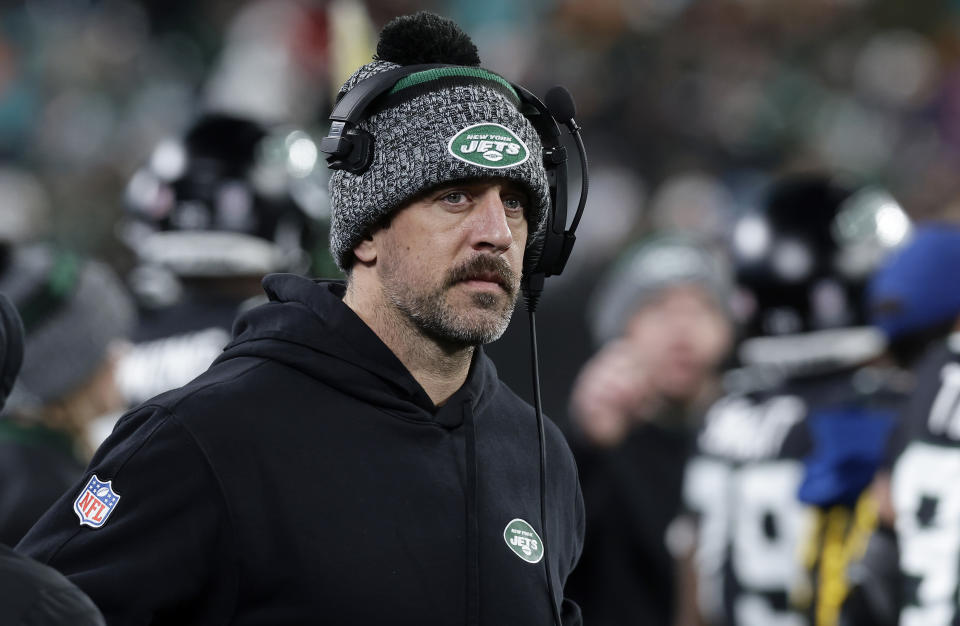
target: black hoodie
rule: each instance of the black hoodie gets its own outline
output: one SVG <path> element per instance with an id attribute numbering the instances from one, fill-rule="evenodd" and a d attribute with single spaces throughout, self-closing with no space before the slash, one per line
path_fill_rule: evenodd
<path id="1" fill-rule="evenodd" d="M 60 570 L 92 597 L 111 624 L 214 624 L 457 625 L 524 626 L 552 624 L 543 562 L 533 563 L 539 554 L 540 514 L 537 432 L 533 409 L 499 381 L 493 364 L 478 348 L 465 384 L 439 409 L 381 340 L 342 302 L 343 284 L 275 274 L 263 282 L 271 301 L 237 320 L 234 340 L 208 371 L 186 386 L 159 396 L 128 413 L 96 454 L 83 481 L 57 502 L 17 547 Z M 558 595 L 581 552 L 584 514 L 574 461 L 558 428 L 547 422 L 549 568 Z M 564 602 L 564 624 L 580 623 L 576 606 Z"/>

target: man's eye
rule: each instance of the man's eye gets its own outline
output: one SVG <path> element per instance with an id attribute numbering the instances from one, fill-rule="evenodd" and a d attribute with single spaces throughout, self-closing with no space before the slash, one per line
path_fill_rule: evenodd
<path id="1" fill-rule="evenodd" d="M 444 195 L 442 199 L 448 203 L 454 204 L 458 204 L 466 200 L 466 195 L 462 192 L 451 192 Z"/>
<path id="2" fill-rule="evenodd" d="M 523 200 L 516 198 L 507 198 L 503 200 L 503 204 L 506 210 L 513 212 L 521 212 L 524 210 L 525 204 Z"/>

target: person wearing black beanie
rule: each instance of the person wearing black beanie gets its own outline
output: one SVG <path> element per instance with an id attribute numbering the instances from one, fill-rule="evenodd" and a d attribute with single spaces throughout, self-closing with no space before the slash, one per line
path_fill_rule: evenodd
<path id="1" fill-rule="evenodd" d="M 15 626 L 99 626 L 104 624 L 103 618 L 90 599 L 58 572 L 15 552 L 5 545 L 0 544 L 0 613 L 4 616 L 3 623 Z M 4 294 L 0 292 L 0 409 L 2 409 L 11 390 L 23 360 L 23 326 L 16 309 Z"/>
<path id="2" fill-rule="evenodd" d="M 133 303 L 116 274 L 107 265 L 46 243 L 12 247 L 0 267 L 0 290 L 7 294 L 20 313 L 25 328 L 23 364 L 0 418 L 0 538 L 0 542 L 15 544 L 60 495 L 81 478 L 94 446 L 89 427 L 97 418 L 126 408 L 116 383 L 115 366 L 134 322 Z"/>

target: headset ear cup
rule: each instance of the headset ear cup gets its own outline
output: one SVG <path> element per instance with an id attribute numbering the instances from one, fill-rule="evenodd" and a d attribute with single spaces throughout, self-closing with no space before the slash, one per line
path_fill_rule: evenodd
<path id="1" fill-rule="evenodd" d="M 345 169 L 350 172 L 357 175 L 362 174 L 372 165 L 374 145 L 374 138 L 372 134 L 362 128 L 354 127 L 347 131 L 347 135 L 350 139 L 351 150 L 347 156 Z"/>
<path id="2" fill-rule="evenodd" d="M 530 258 L 525 258 L 525 270 L 529 275 L 540 274 L 547 276 L 559 274 L 566 261 L 566 254 L 570 253 L 565 248 L 565 231 L 567 208 L 567 154 L 561 140 L 561 133 L 557 121 L 539 98 L 521 86 L 512 84 L 522 103 L 521 112 L 529 121 L 540 138 L 543 147 L 542 156 L 549 187 L 550 205 L 547 209 L 546 226 L 542 233 L 540 241 L 528 251 Z"/>
<path id="3" fill-rule="evenodd" d="M 529 272 L 549 276 L 559 274 L 566 260 L 565 255 L 569 253 L 565 248 L 565 231 L 567 208 L 567 156 L 564 148 L 557 139 L 545 133 L 541 138 L 543 145 L 543 162 L 548 182 L 550 203 L 547 209 L 545 228 L 540 232 L 540 240 L 531 252 L 533 257 L 526 266 Z"/>
<path id="4" fill-rule="evenodd" d="M 360 128 L 353 127 L 344 131 L 342 135 L 333 139 L 336 143 L 336 149 L 327 148 L 322 144 L 320 149 L 328 149 L 332 150 L 327 160 L 329 170 L 343 170 L 356 175 L 362 175 L 372 163 L 374 138 L 369 132 Z"/>
<path id="5" fill-rule="evenodd" d="M 551 147 L 544 145 L 542 152 L 542 159 L 547 177 L 549 190 L 548 194 L 550 201 L 546 208 L 545 227 L 535 234 L 536 239 L 528 249 L 524 262 L 525 273 L 546 273 L 546 268 L 549 264 L 549 260 L 544 258 L 544 254 L 550 246 L 549 241 L 552 234 L 552 228 L 555 218 L 557 187 L 557 175 L 556 170 L 558 166 L 554 158 L 554 153 Z M 541 135 L 541 140 L 545 143 L 547 142 Z"/>

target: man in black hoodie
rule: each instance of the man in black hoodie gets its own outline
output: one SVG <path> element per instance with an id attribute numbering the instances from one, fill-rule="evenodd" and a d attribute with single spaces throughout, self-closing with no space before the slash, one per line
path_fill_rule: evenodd
<path id="1" fill-rule="evenodd" d="M 82 483 L 57 503 L 19 545 L 22 550 L 60 569 L 92 596 L 111 623 L 138 624 L 547 625 L 559 605 L 563 624 L 580 624 L 578 608 L 562 598 L 563 584 L 581 553 L 583 508 L 573 458 L 558 428 L 547 423 L 546 530 L 541 519 L 535 411 L 504 385 L 479 346 L 500 336 L 510 319 L 524 265 L 539 240 L 550 200 L 539 136 L 518 108 L 517 94 L 505 80 L 478 67 L 475 47 L 453 23 L 430 14 L 393 21 L 382 33 L 376 60 L 360 69 L 341 90 L 347 94 L 363 79 L 405 65 L 444 62 L 453 67 L 421 71 L 398 84 L 360 128 L 376 138 L 368 169 L 336 170 L 331 180 L 332 222 L 331 249 L 348 276 L 347 285 L 276 274 L 263 281 L 270 301 L 237 320 L 234 339 L 208 371 L 189 384 L 148 401 L 125 416 L 95 456 Z M 423 41 L 431 43 L 432 54 L 422 54 Z"/>

